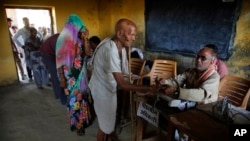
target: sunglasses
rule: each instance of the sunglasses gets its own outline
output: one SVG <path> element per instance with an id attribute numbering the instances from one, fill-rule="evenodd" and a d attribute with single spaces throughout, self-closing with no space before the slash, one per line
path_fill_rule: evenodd
<path id="1" fill-rule="evenodd" d="M 197 61 L 199 58 L 201 61 L 212 60 L 213 60 L 213 57 L 207 58 L 206 56 L 202 56 L 198 55 L 196 57 Z"/>

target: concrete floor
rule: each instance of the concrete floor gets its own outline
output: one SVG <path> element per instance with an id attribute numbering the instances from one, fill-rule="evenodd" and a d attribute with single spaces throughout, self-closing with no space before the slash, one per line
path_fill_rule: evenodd
<path id="1" fill-rule="evenodd" d="M 89 127 L 84 131 L 86 132 L 84 136 L 78 136 L 75 132 L 71 132 L 67 120 L 67 116 L 66 107 L 61 105 L 59 101 L 54 98 L 53 92 L 51 87 L 47 87 L 41 90 L 36 88 L 34 82 L 27 82 L 23 81 L 22 83 L 17 85 L 4 87 L 0 87 L 0 141 L 84 141 L 96 141 L 96 134 L 98 126 L 97 120 Z M 123 141 L 131 141 L 131 126 L 129 125 L 122 129 L 122 131 L 119 135 L 119 139 Z"/>

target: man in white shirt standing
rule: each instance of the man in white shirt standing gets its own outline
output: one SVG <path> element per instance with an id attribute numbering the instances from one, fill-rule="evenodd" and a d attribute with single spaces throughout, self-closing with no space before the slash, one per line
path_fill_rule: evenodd
<path id="1" fill-rule="evenodd" d="M 16 34 L 14 35 L 13 40 L 17 45 L 17 46 L 21 47 L 25 50 L 25 46 L 24 44 L 26 40 L 30 37 L 30 26 L 29 19 L 26 17 L 23 18 L 24 27 L 18 30 Z M 31 65 L 30 63 L 29 52 L 25 51 L 25 54 L 26 67 L 29 79 L 32 80 L 32 71 L 30 65 Z M 38 34 L 40 35 L 38 35 L 41 40 L 42 35 L 39 32 Z M 20 42 L 20 38 L 21 36 L 21 40 Z"/>

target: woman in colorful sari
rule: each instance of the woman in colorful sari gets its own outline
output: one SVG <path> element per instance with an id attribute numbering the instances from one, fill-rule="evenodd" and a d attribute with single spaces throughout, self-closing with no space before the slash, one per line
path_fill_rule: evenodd
<path id="1" fill-rule="evenodd" d="M 72 14 L 67 19 L 64 27 L 59 36 L 57 40 L 56 47 L 56 63 L 59 75 L 60 85 L 65 89 L 65 93 L 67 96 L 67 106 L 70 125 L 71 131 L 76 130 L 78 135 L 84 135 L 85 131 L 84 128 L 89 125 L 91 117 L 89 108 L 89 104 L 91 100 L 90 92 L 88 88 L 88 78 L 86 68 L 86 59 L 90 52 L 90 49 L 88 43 L 88 31 L 85 25 L 82 21 L 78 15 Z"/>

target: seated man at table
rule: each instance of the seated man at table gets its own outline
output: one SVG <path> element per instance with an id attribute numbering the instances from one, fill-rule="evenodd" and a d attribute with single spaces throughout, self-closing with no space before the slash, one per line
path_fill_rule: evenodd
<path id="1" fill-rule="evenodd" d="M 178 108 L 182 110 L 187 108 L 192 107 L 198 104 L 204 104 L 213 102 L 217 100 L 218 96 L 218 90 L 220 79 L 220 77 L 216 70 L 215 66 L 214 65 L 215 54 L 211 48 L 203 47 L 198 53 L 196 57 L 195 64 L 195 68 L 191 68 L 187 69 L 184 73 L 180 74 L 174 79 L 170 79 L 164 80 L 160 78 L 159 77 L 156 81 L 159 83 L 164 86 L 164 91 L 166 95 L 174 96 L 175 97 L 189 102 L 185 103 L 183 107 L 181 104 Z"/>
<path id="2" fill-rule="evenodd" d="M 184 71 L 184 73 L 177 75 L 175 79 L 170 79 L 164 80 L 160 78 L 156 80 L 157 83 L 163 85 L 165 94 L 176 98 L 181 99 L 184 101 L 177 107 L 181 110 L 184 110 L 189 108 L 194 107 L 198 104 L 204 104 L 213 102 L 217 101 L 218 95 L 218 91 L 220 79 L 220 77 L 216 69 L 214 62 L 216 55 L 213 50 L 213 49 L 207 47 L 203 47 L 197 54 L 195 62 L 195 68 L 190 68 Z M 187 136 L 180 132 L 176 132 L 175 137 L 176 135 L 175 139 L 183 140 L 187 140 Z M 160 122 L 165 123 L 164 118 L 160 117 Z"/>

